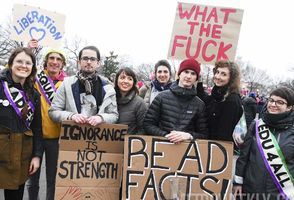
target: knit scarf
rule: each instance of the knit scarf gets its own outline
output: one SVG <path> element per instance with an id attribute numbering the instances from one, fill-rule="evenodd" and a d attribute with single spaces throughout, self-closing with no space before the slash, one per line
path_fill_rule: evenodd
<path id="1" fill-rule="evenodd" d="M 219 87 L 221 86 L 217 86 L 215 85 L 212 90 L 211 94 L 214 99 L 218 102 L 223 101 L 224 99 L 224 97 L 228 90 L 228 85 L 223 86 Z"/>
<path id="2" fill-rule="evenodd" d="M 90 74 L 84 73 L 83 71 L 79 71 L 76 76 L 77 76 L 77 77 L 84 86 L 85 87 L 85 91 L 86 95 L 92 94 L 93 92 L 93 82 L 97 80 L 98 78 L 98 74 L 96 70 L 94 73 Z"/>
<path id="3" fill-rule="evenodd" d="M 158 91 L 163 91 L 169 89 L 172 83 L 172 82 L 167 83 L 166 85 L 162 85 L 158 80 L 154 80 L 153 82 L 152 80 L 152 86 Z"/>

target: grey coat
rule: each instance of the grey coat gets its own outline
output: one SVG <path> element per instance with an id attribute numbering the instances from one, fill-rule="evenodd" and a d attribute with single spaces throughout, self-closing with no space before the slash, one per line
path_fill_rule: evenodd
<path id="1" fill-rule="evenodd" d="M 55 122 L 60 122 L 67 119 L 74 114 L 78 114 L 78 110 L 75 103 L 72 85 L 76 83 L 78 80 L 77 76 L 66 77 L 65 79 L 59 88 L 53 100 L 50 108 L 48 112 L 51 119 Z M 104 84 L 103 89 L 105 92 L 104 98 L 102 104 L 100 105 L 98 113 L 96 115 L 102 116 L 102 117 L 106 123 L 115 123 L 118 118 L 118 113 L 117 108 L 116 95 L 115 90 L 111 84 Z"/>
<path id="2" fill-rule="evenodd" d="M 128 125 L 128 133 L 131 134 L 143 134 L 144 130 L 143 129 L 143 122 L 145 113 L 147 110 L 147 106 L 144 102 L 142 98 L 137 95 L 133 90 L 131 93 L 124 97 L 120 97 L 117 99 L 119 116 L 118 123 L 120 124 L 124 124 Z"/>

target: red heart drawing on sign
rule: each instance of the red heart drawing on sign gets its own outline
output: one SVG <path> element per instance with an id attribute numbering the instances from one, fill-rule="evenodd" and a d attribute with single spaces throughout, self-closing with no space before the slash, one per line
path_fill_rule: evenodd
<path id="1" fill-rule="evenodd" d="M 41 28 L 39 29 L 35 27 L 31 27 L 33 28 L 30 28 L 29 33 L 32 39 L 36 39 L 36 40 L 40 41 L 45 37 L 46 33 L 46 32 L 45 30 Z"/>

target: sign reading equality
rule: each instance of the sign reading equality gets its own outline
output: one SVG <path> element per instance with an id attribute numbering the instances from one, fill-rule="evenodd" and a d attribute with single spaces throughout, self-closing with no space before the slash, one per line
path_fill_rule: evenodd
<path id="1" fill-rule="evenodd" d="M 39 44 L 45 46 L 58 47 L 63 43 L 61 42 L 64 37 L 65 15 L 59 14 L 55 12 L 48 11 L 37 7 L 28 6 L 28 5 L 15 4 L 13 8 L 13 20 L 11 34 L 11 39 L 18 41 L 28 42 L 32 39 L 38 40 Z"/>
<path id="2" fill-rule="evenodd" d="M 243 14 L 243 10 L 233 8 L 229 8 L 183 3 L 179 2 L 177 8 L 168 54 L 168 58 L 183 60 L 187 58 L 192 58 L 203 64 L 210 64 L 214 63 L 218 60 L 230 60 L 234 62 L 237 46 L 240 30 Z"/>
<path id="3" fill-rule="evenodd" d="M 214 199 L 231 200 L 232 176 L 233 143 L 227 142 L 208 140 L 199 140 L 189 143 L 173 144 L 166 139 L 161 137 L 156 137 L 133 135 L 125 136 L 124 157 L 123 199 L 133 200 L 142 199 L 153 199 L 157 200 L 162 199 Z"/>

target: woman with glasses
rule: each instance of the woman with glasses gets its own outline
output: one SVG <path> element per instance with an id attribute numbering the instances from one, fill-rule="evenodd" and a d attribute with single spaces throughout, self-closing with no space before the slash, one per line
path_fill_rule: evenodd
<path id="1" fill-rule="evenodd" d="M 40 159 L 42 155 L 42 140 L 41 117 L 40 98 L 38 93 L 34 88 L 34 81 L 37 70 L 35 57 L 29 48 L 17 48 L 11 55 L 8 61 L 8 68 L 1 71 L 0 76 L 0 161 L 0 188 L 4 188 L 4 195 L 6 200 L 22 200 L 23 196 L 25 182 L 29 175 L 34 174 L 38 169 L 40 165 Z"/>
<path id="2" fill-rule="evenodd" d="M 228 61 L 217 61 L 213 70 L 213 78 L 214 86 L 211 92 L 211 95 L 207 95 L 204 91 L 202 83 L 198 83 L 197 88 L 197 95 L 205 102 L 207 115 L 208 119 L 209 139 L 218 140 L 233 141 L 232 135 L 235 127 L 242 115 L 243 111 L 241 98 L 239 94 L 240 90 L 240 73 L 239 68 L 236 63 Z"/>
<path id="3" fill-rule="evenodd" d="M 235 195 L 246 195 L 246 199 L 267 199 L 271 200 L 286 199 L 294 199 L 294 188 L 293 184 L 294 166 L 294 114 L 293 110 L 294 100 L 294 91 L 286 87 L 279 87 L 271 92 L 268 101 L 260 119 L 251 124 L 245 138 L 245 141 L 241 148 L 241 154 L 236 163 L 236 174 L 234 180 L 234 187 Z"/>

